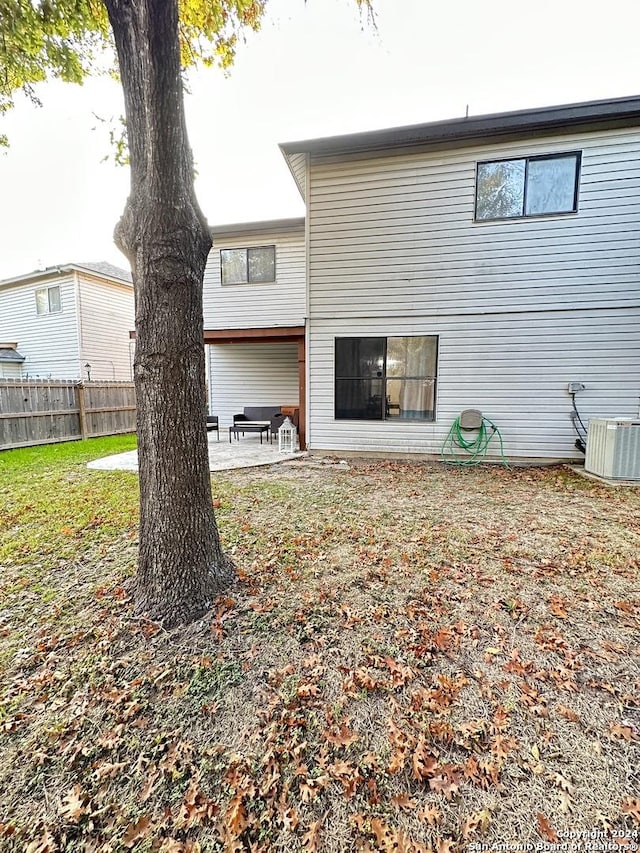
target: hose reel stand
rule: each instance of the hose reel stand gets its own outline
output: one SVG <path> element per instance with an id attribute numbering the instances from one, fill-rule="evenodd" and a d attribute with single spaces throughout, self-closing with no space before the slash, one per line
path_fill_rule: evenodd
<path id="1" fill-rule="evenodd" d="M 441 457 L 444 462 L 460 465 L 473 465 L 483 461 L 486 456 L 489 444 L 494 435 L 498 436 L 500 447 L 500 455 L 504 466 L 509 467 L 504 455 L 503 442 L 499 429 L 492 421 L 484 416 L 480 410 L 474 409 L 465 409 L 454 421 L 442 446 Z"/>

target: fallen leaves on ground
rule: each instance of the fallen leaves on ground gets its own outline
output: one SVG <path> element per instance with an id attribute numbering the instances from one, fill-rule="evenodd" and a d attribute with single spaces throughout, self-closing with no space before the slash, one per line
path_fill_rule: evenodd
<path id="1" fill-rule="evenodd" d="M 460 853 L 478 842 L 558 843 L 564 832 L 597 829 L 610 839 L 640 826 L 640 596 L 638 586 L 640 494 L 632 489 L 609 490 L 563 469 L 451 469 L 425 463 L 369 462 L 314 467 L 298 462 L 272 469 L 230 473 L 214 480 L 214 500 L 225 547 L 239 567 L 239 583 L 217 601 L 206 619 L 172 632 L 132 614 L 127 582 L 135 563 L 136 480 L 127 474 L 90 472 L 67 461 L 36 472 L 13 470 L 0 489 L 0 661 L 3 667 L 0 707 L 0 850 L 36 853 L 149 849 L 153 853 L 254 851 Z"/>

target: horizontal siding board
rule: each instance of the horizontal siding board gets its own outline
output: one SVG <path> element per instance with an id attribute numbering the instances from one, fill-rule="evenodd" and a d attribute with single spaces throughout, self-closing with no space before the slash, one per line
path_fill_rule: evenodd
<path id="1" fill-rule="evenodd" d="M 302 228 L 279 231 L 252 232 L 248 234 L 237 234 L 216 238 L 207 263 L 204 280 L 204 327 L 209 330 L 231 328 L 262 328 L 276 326 L 303 326 L 306 313 L 305 259 L 305 234 Z M 276 281 L 272 283 L 229 285 L 222 286 L 220 268 L 220 249 L 256 246 L 276 245 Z"/>
<path id="2" fill-rule="evenodd" d="M 434 317 L 457 316 L 466 316 L 471 309 L 470 303 L 462 304 L 456 308 L 448 308 L 441 310 L 416 302 L 414 308 L 417 314 L 423 313 Z M 363 311 L 358 311 L 354 308 L 351 313 L 343 311 L 335 312 L 328 309 L 323 312 L 317 311 L 316 318 L 330 320 L 348 318 L 354 322 L 363 317 Z M 396 313 L 390 309 L 386 311 L 379 307 L 366 309 L 366 318 L 397 317 Z M 558 303 L 558 308 L 570 313 L 589 304 L 584 299 L 578 303 L 567 299 Z M 630 300 L 618 299 L 617 304 L 622 308 L 632 309 L 638 307 L 638 299 Z M 593 300 L 591 306 L 595 309 L 605 309 L 609 307 L 609 299 Z M 544 308 L 547 300 L 541 299 L 537 301 L 531 301 L 530 308 Z M 492 312 L 491 306 L 487 305 L 483 311 L 480 305 L 475 309 L 487 318 Z M 500 310 L 500 315 L 518 310 L 517 300 L 514 302 L 510 309 L 504 308 Z"/>
<path id="3" fill-rule="evenodd" d="M 615 245 L 611 248 L 605 245 L 568 247 L 564 253 L 560 247 L 552 247 L 547 253 L 541 245 L 539 253 L 533 252 L 510 255 L 506 252 L 494 254 L 490 248 L 486 251 L 462 250 L 456 252 L 453 246 L 435 253 L 399 252 L 397 258 L 381 250 L 367 253 L 354 251 L 350 254 L 348 270 L 369 269 L 373 275 L 389 268 L 402 268 L 409 271 L 413 269 L 418 273 L 429 271 L 438 271 L 443 268 L 463 268 L 474 269 L 490 263 L 494 267 L 504 267 L 511 269 L 515 267 L 537 269 L 561 265 L 588 266 L 593 262 L 601 261 L 615 266 L 632 266 L 640 270 L 640 266 L 633 256 L 618 250 L 631 248 L 621 240 L 619 245 Z M 315 252 L 310 267 L 312 272 L 324 269 L 330 272 L 346 267 L 340 253 L 324 254 Z"/>
<path id="4" fill-rule="evenodd" d="M 227 345 L 212 345 L 208 346 L 209 360 L 209 412 L 219 416 L 220 427 L 225 428 L 232 423 L 234 414 L 242 412 L 245 406 L 277 406 L 298 405 L 299 399 L 298 376 L 298 349 L 296 344 L 280 343 L 248 343 Z"/>
<path id="5" fill-rule="evenodd" d="M 378 240 L 382 237 L 409 236 L 428 234 L 429 237 L 444 238 L 449 235 L 458 239 L 468 236 L 467 224 L 456 225 L 445 220 L 429 221 L 426 214 L 411 215 L 401 210 L 398 215 L 381 222 L 377 219 L 365 220 L 358 218 L 317 220 L 309 245 L 320 246 L 326 243 L 340 243 L 356 239 L 360 244 L 365 240 Z M 608 209 L 608 215 L 592 214 L 582 211 L 580 216 L 568 215 L 564 221 L 563 230 L 569 238 L 574 233 L 610 234 L 619 231 L 632 231 L 637 225 L 636 205 Z M 546 217 L 536 220 L 530 220 L 530 227 L 525 234 L 520 234 L 520 239 L 544 239 L 554 236 L 557 232 L 554 224 Z M 499 241 L 508 241 L 508 235 L 496 228 L 495 239 Z M 478 223 L 474 235 L 485 233 L 486 223 Z"/>
<path id="6" fill-rule="evenodd" d="M 464 233 L 469 226 L 466 221 L 452 221 L 449 217 L 444 218 L 430 208 L 419 205 L 412 209 L 407 206 L 400 206 L 387 213 L 385 220 L 381 221 L 378 212 L 370 206 L 365 206 L 359 211 L 349 208 L 329 209 L 325 212 L 318 211 L 314 219 L 314 230 L 311 239 L 320 239 L 323 233 L 333 227 L 340 228 L 344 231 L 363 229 L 368 232 L 372 228 L 378 227 L 383 230 L 388 222 L 391 226 L 401 227 L 427 225 L 430 229 Z M 613 198 L 605 209 L 594 205 L 587 209 L 585 205 L 581 204 L 579 220 L 571 215 L 560 217 L 566 224 L 562 227 L 569 227 L 574 221 L 580 226 L 589 226 L 594 221 L 615 219 L 619 217 L 634 219 L 637 215 L 637 201 L 620 204 Z M 555 221 L 553 216 L 527 219 L 528 230 L 534 232 L 539 228 L 547 227 Z M 478 230 L 500 227 L 508 229 L 510 225 L 519 226 L 522 222 L 505 220 L 499 223 L 487 222 L 473 223 Z"/>
<path id="7" fill-rule="evenodd" d="M 390 269 L 386 275 L 378 281 L 372 283 L 370 274 L 365 270 L 359 273 L 323 275 L 323 284 L 327 285 L 316 298 L 319 302 L 325 297 L 335 301 L 331 293 L 332 288 L 341 288 L 343 282 L 348 279 L 350 285 L 357 286 L 383 287 L 398 282 L 407 284 L 407 276 L 404 272 Z M 600 287 L 602 282 L 598 280 L 603 278 L 613 283 L 610 265 L 605 265 L 575 270 L 562 265 L 545 271 L 537 277 L 537 282 L 542 282 L 546 279 L 573 281 L 587 293 L 586 286 L 589 280 L 594 279 L 594 287 Z M 460 285 L 469 277 L 465 269 L 451 269 L 439 272 L 436 284 L 429 282 L 428 289 L 441 287 L 449 285 L 460 290 Z M 623 259 L 619 264 L 615 265 L 615 282 L 632 284 L 638 281 L 637 263 L 625 263 Z M 530 287 L 523 279 L 521 268 L 500 270 L 500 277 L 496 281 L 496 286 L 512 281 L 512 287 Z M 491 268 L 473 270 L 474 280 L 484 280 L 496 279 Z M 409 299 L 404 299 L 400 305 L 410 304 L 415 291 L 416 282 L 420 282 L 421 276 L 410 279 L 410 288 Z M 348 307 L 338 303 L 337 309 Z"/>
<path id="8" fill-rule="evenodd" d="M 527 254 L 540 261 L 540 253 L 544 252 L 544 262 L 552 263 L 557 259 L 576 259 L 624 254 L 631 262 L 639 239 L 639 232 L 629 226 L 628 230 L 611 231 L 598 235 L 595 229 L 590 230 L 597 243 L 593 248 L 585 244 L 585 236 L 580 233 L 548 236 L 528 235 L 520 239 L 510 240 L 504 236 L 499 240 L 483 241 L 478 246 L 478 236 L 466 236 L 453 245 L 445 235 L 438 240 L 429 235 L 416 235 L 408 239 L 399 235 L 390 235 L 383 244 L 378 240 L 365 238 L 358 240 L 358 249 L 350 249 L 350 265 L 360 261 L 375 267 L 397 263 L 399 256 L 407 259 L 406 264 L 416 263 L 420 268 L 425 262 L 438 263 L 434 258 L 453 258 L 462 263 L 470 261 L 482 262 L 486 259 L 507 264 L 511 253 L 528 260 Z M 349 244 L 347 240 L 323 245 L 313 244 L 314 265 L 343 262 L 343 244 Z M 640 272 L 640 260 L 635 260 L 636 265 Z"/>

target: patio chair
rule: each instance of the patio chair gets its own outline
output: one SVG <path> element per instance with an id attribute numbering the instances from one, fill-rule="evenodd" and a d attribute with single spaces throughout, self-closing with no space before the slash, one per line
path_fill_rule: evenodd
<path id="1" fill-rule="evenodd" d="M 271 421 L 270 430 L 271 440 L 278 437 L 278 431 L 287 416 L 280 412 L 271 416 L 270 421 Z"/>
<path id="2" fill-rule="evenodd" d="M 215 431 L 217 434 L 217 439 L 219 442 L 219 417 L 211 415 L 206 417 L 206 427 L 208 432 Z"/>

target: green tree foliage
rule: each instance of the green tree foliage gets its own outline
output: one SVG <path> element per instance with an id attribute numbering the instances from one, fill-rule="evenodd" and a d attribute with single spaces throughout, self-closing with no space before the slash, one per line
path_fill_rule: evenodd
<path id="1" fill-rule="evenodd" d="M 39 104 L 33 85 L 51 79 L 58 79 L 78 84 L 97 70 L 97 60 L 102 59 L 106 50 L 114 47 L 105 5 L 98 0 L 0 0 L 0 114 L 13 107 L 15 93 L 20 91 Z M 238 37 L 244 28 L 258 30 L 265 7 L 265 0 L 183 0 L 179 5 L 180 23 L 179 31 L 183 69 L 202 61 L 206 65 L 218 64 L 228 68 L 233 62 Z"/>
<path id="2" fill-rule="evenodd" d="M 53 78 L 80 84 L 86 76 L 96 72 L 96 60 L 104 55 L 105 49 L 112 48 L 112 37 L 105 5 L 98 0 L 0 0 L 0 114 L 14 106 L 14 94 L 20 91 L 38 103 L 34 85 Z M 199 63 L 227 68 L 232 65 L 238 40 L 244 29 L 258 30 L 268 0 L 182 0 L 179 4 L 179 34 L 183 69 Z M 356 0 L 358 6 L 371 12 L 370 0 Z"/>
<path id="3" fill-rule="evenodd" d="M 23 0 L 0 0 L 0 114 L 13 107 L 15 93 L 21 91 L 37 104 L 38 102 L 33 85 L 54 78 L 69 82 L 80 83 L 91 72 L 96 54 L 103 51 L 109 41 L 109 28 L 106 10 L 101 3 L 88 0 L 57 2 L 43 0 L 39 4 Z"/>

